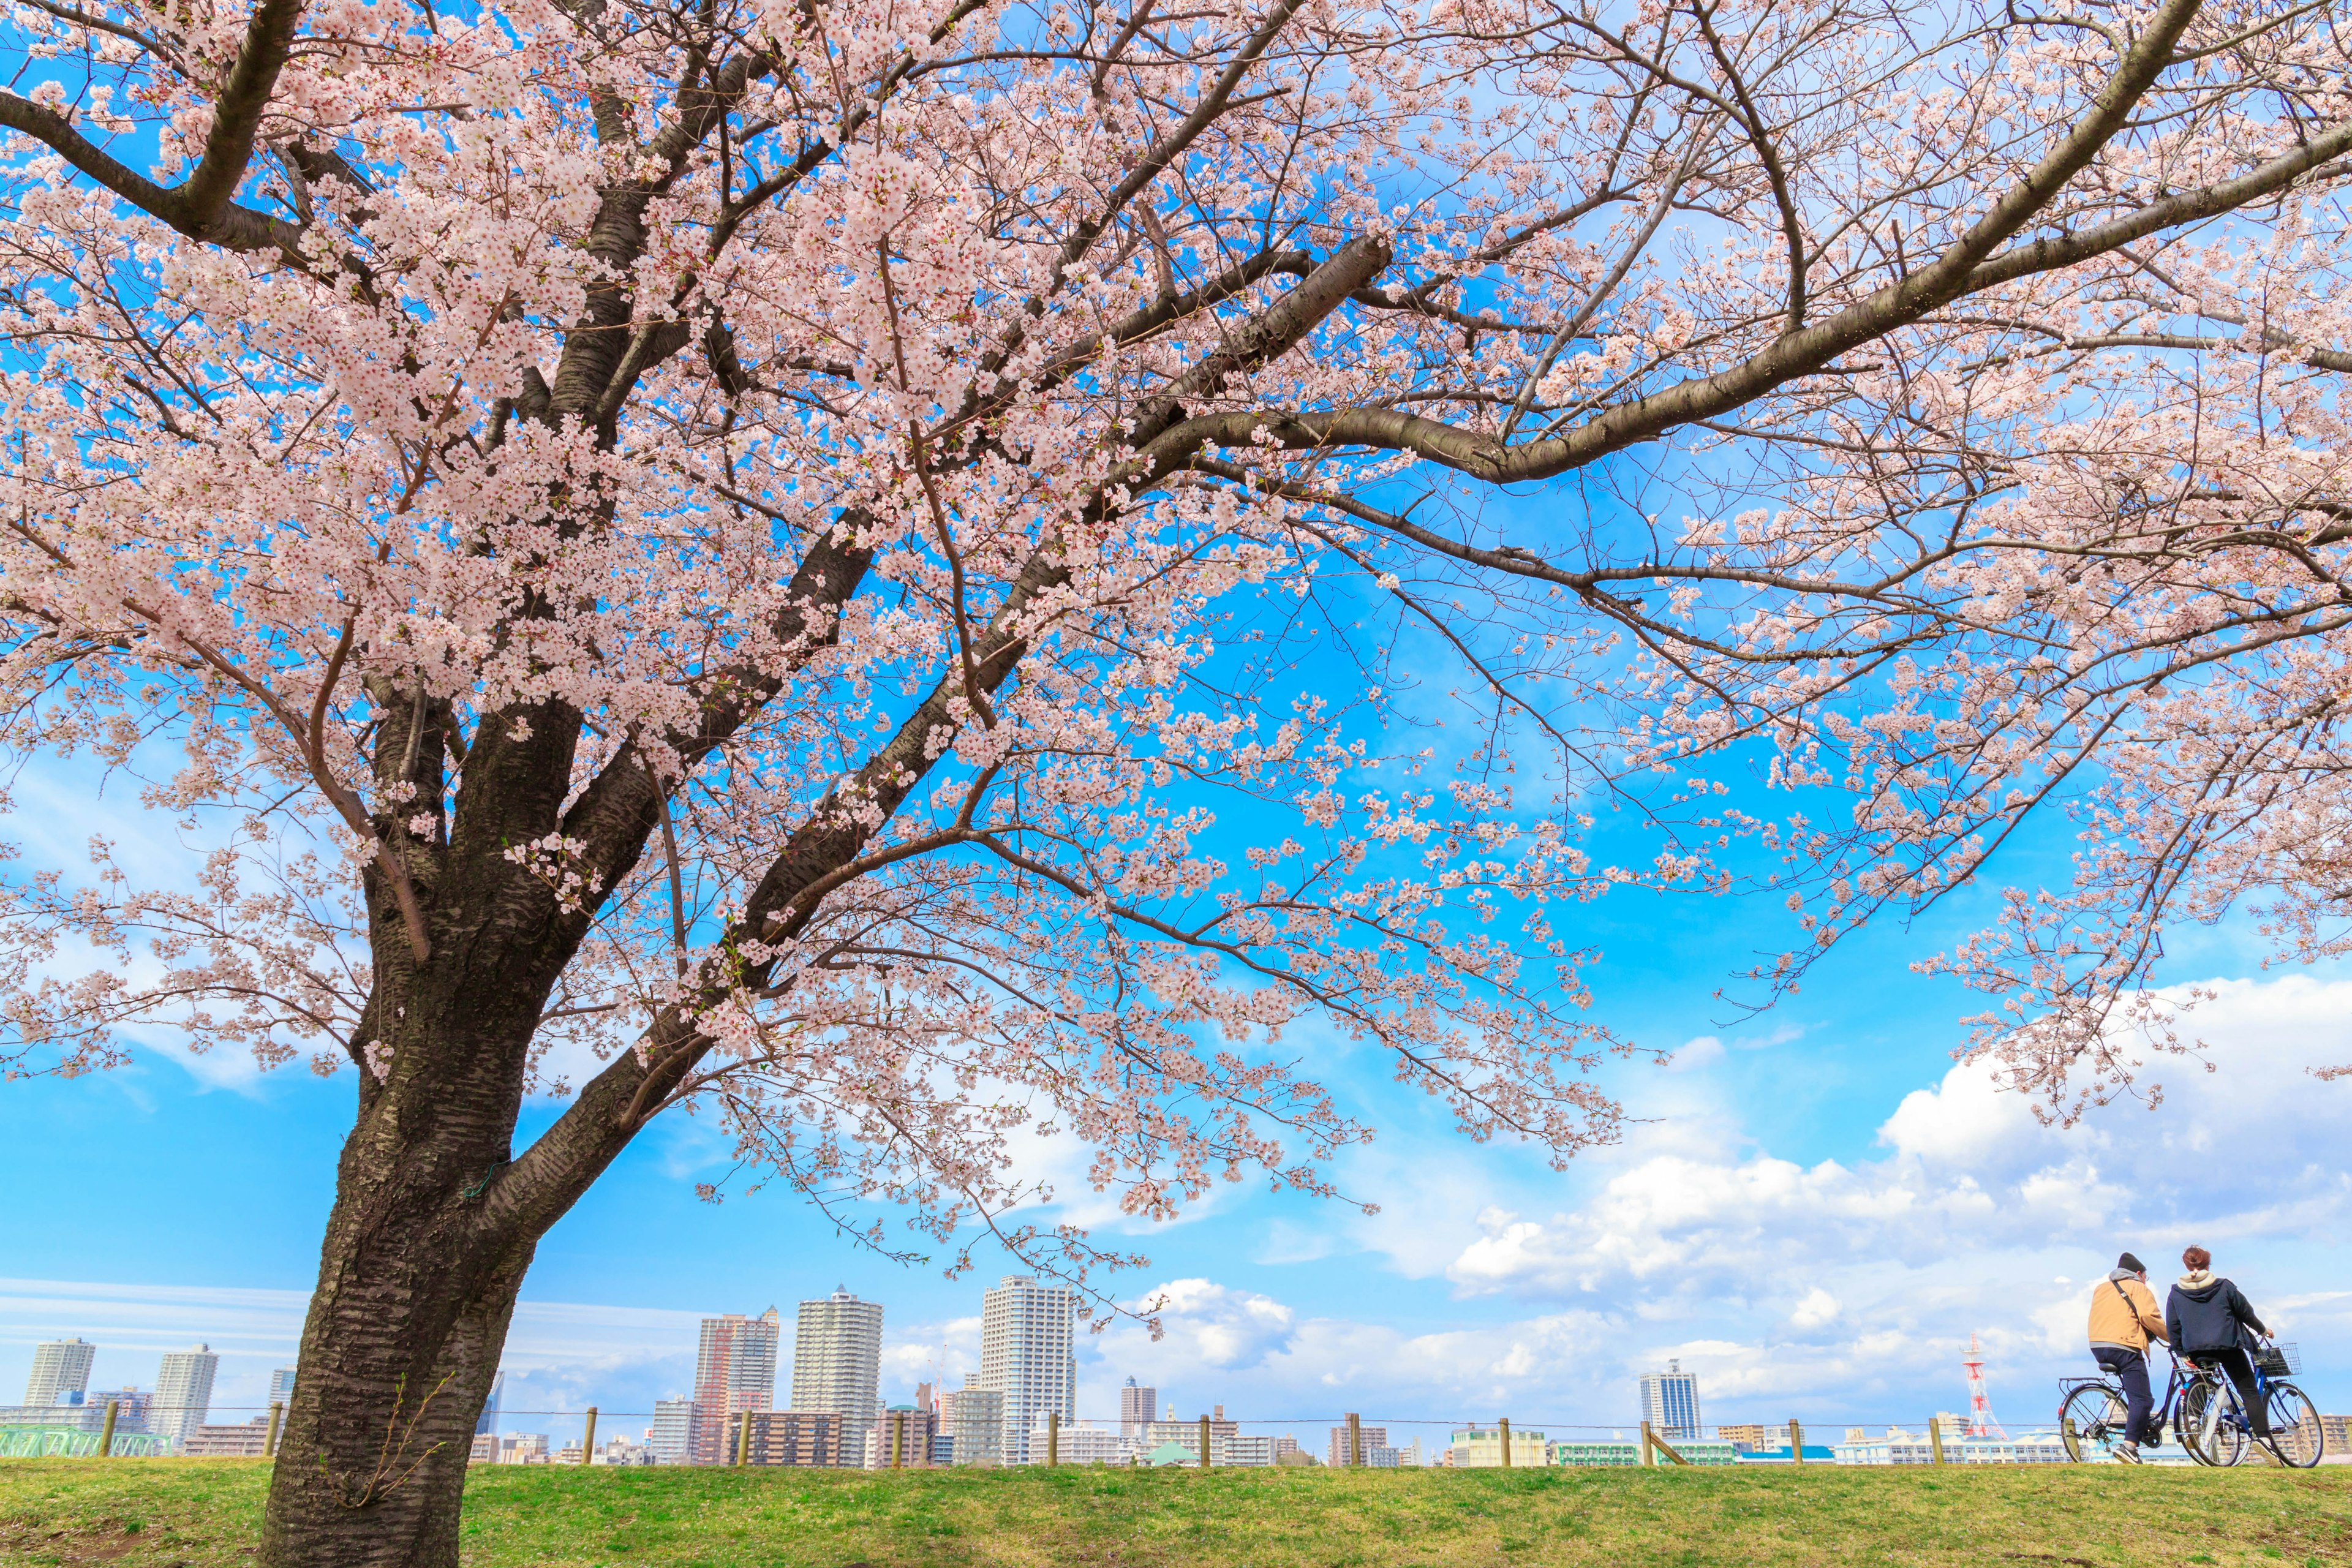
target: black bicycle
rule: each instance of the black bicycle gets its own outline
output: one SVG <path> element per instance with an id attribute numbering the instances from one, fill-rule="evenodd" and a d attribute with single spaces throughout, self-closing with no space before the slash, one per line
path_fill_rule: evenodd
<path id="1" fill-rule="evenodd" d="M 2256 1445 L 2238 1392 L 2215 1363 L 2169 1356 L 2171 1364 L 2164 1393 L 2151 1412 L 2149 1447 L 2158 1446 L 2169 1427 L 2191 1459 L 2200 1464 L 2224 1468 L 2240 1463 Z M 2258 1396 L 2265 1402 L 2276 1457 L 2294 1468 L 2315 1466 L 2325 1453 L 2325 1434 L 2315 1405 L 2301 1390 L 2283 1378 L 2298 1370 L 2296 1346 L 2274 1343 L 2259 1349 L 2253 1355 Z M 2074 1463 L 2113 1459 L 2126 1432 L 2126 1406 L 2121 1385 L 2110 1376 L 2063 1378 L 2059 1426 L 2063 1448 Z"/>
<path id="2" fill-rule="evenodd" d="M 2267 1454 L 2291 1468 L 2306 1468 L 2317 1464 L 2326 1451 L 2325 1431 L 2315 1405 L 2300 1388 L 2284 1379 L 2300 1370 L 2297 1346 L 2271 1342 L 2252 1352 L 2256 1396 L 2265 1411 L 2271 1439 Z M 2254 1440 L 2246 1408 L 2235 1385 L 2214 1365 L 2191 1360 L 2196 1371 L 2181 1397 L 2180 1428 L 2189 1447 L 2209 1464 L 2226 1467 L 2238 1464 L 2260 1447 Z"/>
<path id="3" fill-rule="evenodd" d="M 2057 1419 L 2062 1443 L 2070 1459 L 2078 1463 L 2114 1459 L 2126 1431 L 2127 1408 L 2123 1388 L 2112 1375 L 2061 1378 L 2063 1392 Z M 2162 1394 L 2152 1410 L 2147 1447 L 2159 1446 L 2168 1428 L 2183 1436 L 2184 1450 L 2200 1464 L 2214 1463 L 2187 1439 L 2185 1421 L 2176 1421 L 2176 1415 L 2189 1405 L 2189 1390 L 2200 1386 L 2204 1380 L 2193 1367 L 2187 1367 L 2167 1352 L 2171 1368 Z M 2196 1408 L 2202 1412 L 2208 1403 L 2200 1399 Z"/>

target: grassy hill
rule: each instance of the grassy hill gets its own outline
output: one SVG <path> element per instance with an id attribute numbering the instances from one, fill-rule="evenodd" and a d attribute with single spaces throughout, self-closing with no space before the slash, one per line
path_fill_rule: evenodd
<path id="1" fill-rule="evenodd" d="M 466 1563 L 473 1568 L 822 1568 L 992 1565 L 1024 1568 L 1526 1568 L 1551 1564 L 2065 1564 L 2079 1568 L 2200 1564 L 2352 1566 L 2352 1467 L 2303 1473 L 2054 1468 L 1873 1470 L 1810 1466 L 1801 1470 L 1152 1471 L 1094 1468 L 884 1473 L 499 1467 L 474 1470 L 467 1493 Z M 264 1461 L 0 1460 L 0 1563 L 201 1568 L 249 1563 L 267 1479 Z"/>

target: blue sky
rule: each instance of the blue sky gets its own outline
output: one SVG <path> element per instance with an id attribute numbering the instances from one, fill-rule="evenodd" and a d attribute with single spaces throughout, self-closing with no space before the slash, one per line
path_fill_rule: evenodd
<path id="1" fill-rule="evenodd" d="M 1554 1174 L 1526 1149 L 1465 1144 L 1367 1057 L 1328 1054 L 1330 1075 L 1382 1130 L 1339 1168 L 1343 1185 L 1380 1215 L 1235 1188 L 1180 1224 L 1123 1237 L 1153 1259 L 1129 1279 L 1134 1297 L 1167 1293 L 1162 1340 L 1120 1325 L 1082 1349 L 1082 1415 L 1116 1415 L 1118 1381 L 1135 1374 L 1188 1415 L 1213 1405 L 1309 1438 L 1347 1409 L 1391 1421 L 1398 1439 L 1470 1417 L 1612 1427 L 1635 1418 L 1635 1378 L 1672 1355 L 1698 1372 L 1708 1420 L 1913 1421 L 1965 1401 L 1958 1356 L 1972 1331 L 1986 1343 L 1995 1409 L 2015 1426 L 2047 1418 L 2058 1373 L 2079 1363 L 2082 1296 L 2123 1246 L 2164 1262 L 2199 1239 L 2305 1349 L 2323 1408 L 2352 1405 L 2347 1235 L 2352 1192 L 2339 1130 L 2349 1086 L 2315 1083 L 2305 1066 L 2352 1060 L 2352 977 L 2263 974 L 2237 931 L 2189 932 L 2174 943 L 2173 978 L 2228 981 L 2203 1021 L 2216 1071 L 2168 1062 L 2160 1110 L 2122 1103 L 2061 1134 L 1949 1059 L 1975 999 L 1906 965 L 1977 910 L 1956 906 L 1927 931 L 1865 931 L 1777 1011 L 1733 1025 L 1713 994 L 1727 966 L 1784 929 L 1770 904 L 1637 895 L 1603 902 L 1587 933 L 1607 954 L 1595 977 L 1600 1018 L 1673 1059 L 1613 1064 L 1606 1077 L 1639 1119 L 1623 1142 Z M 77 1332 L 99 1343 L 98 1382 L 152 1385 L 160 1352 L 201 1339 L 225 1352 L 218 1404 L 257 1405 L 270 1367 L 290 1360 L 353 1084 L 189 1055 L 159 1038 L 128 1068 L 72 1082 L 21 1081 L 0 1089 L 0 1128 L 14 1199 L 0 1228 L 0 1394 L 25 1373 L 35 1341 Z M 979 1294 L 997 1266 L 955 1281 L 858 1252 L 781 1190 L 703 1203 L 692 1185 L 724 1172 L 726 1147 L 690 1119 L 657 1126 L 542 1244 L 509 1351 L 509 1409 L 635 1412 L 688 1384 L 698 1315 L 790 1304 L 841 1284 L 887 1305 L 886 1396 L 976 1365 Z M 159 826 L 37 775 L 23 782 L 7 831 L 35 864 L 72 865 L 94 821 L 127 838 Z M 1110 1233 L 1129 1228 L 1079 1202 L 1067 1212 Z M 564 1419 L 524 1415 L 509 1429 L 562 1431 Z"/>

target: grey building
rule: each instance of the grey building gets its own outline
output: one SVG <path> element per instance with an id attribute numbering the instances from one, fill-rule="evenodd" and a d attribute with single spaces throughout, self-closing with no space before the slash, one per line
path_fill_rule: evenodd
<path id="1" fill-rule="evenodd" d="M 1041 1284 L 1033 1277 L 1007 1276 L 984 1295 L 980 1386 L 1003 1395 L 1003 1405 L 1000 1427 L 1004 1464 L 1030 1463 L 1029 1435 L 1055 1411 L 1065 1424 L 1076 1420 L 1074 1332 L 1076 1311 L 1076 1294 L 1067 1287 Z M 959 1434 L 967 1426 L 959 1411 Z"/>
<path id="2" fill-rule="evenodd" d="M 1134 1441 L 1140 1438 L 1144 1429 L 1157 1418 L 1158 1390 L 1152 1386 L 1139 1386 L 1131 1375 L 1126 1381 L 1120 1391 L 1120 1434 L 1122 1440 Z"/>
<path id="3" fill-rule="evenodd" d="M 978 1386 L 976 1374 L 968 1374 L 965 1387 L 954 1394 L 955 1428 L 952 1439 L 953 1464 L 960 1466 L 994 1467 L 1003 1464 L 1004 1399 L 1001 1393 Z"/>
<path id="4" fill-rule="evenodd" d="M 65 1396 L 84 1394 L 88 1388 L 95 1346 L 77 1338 L 37 1344 L 25 1399 L 26 1407 L 37 1407 L 79 1403 Z"/>
<path id="5" fill-rule="evenodd" d="M 831 1412 L 840 1418 L 837 1450 L 840 1465 L 856 1467 L 864 1462 L 878 1405 L 878 1375 L 884 1311 L 882 1303 L 862 1300 L 844 1286 L 826 1298 L 799 1303 L 793 1368 L 791 1407 L 797 1412 Z"/>
<path id="6" fill-rule="evenodd" d="M 205 1425 L 219 1361 L 218 1354 L 201 1342 L 190 1351 L 164 1354 L 149 1413 L 149 1429 L 175 1452 Z"/>

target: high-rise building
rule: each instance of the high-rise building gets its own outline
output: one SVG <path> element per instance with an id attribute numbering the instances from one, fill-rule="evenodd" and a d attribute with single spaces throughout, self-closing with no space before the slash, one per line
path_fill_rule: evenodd
<path id="1" fill-rule="evenodd" d="M 1126 1379 L 1120 1392 L 1120 1435 L 1123 1440 L 1136 1440 L 1154 1419 L 1158 1394 L 1156 1387 L 1139 1386 L 1131 1375 Z"/>
<path id="2" fill-rule="evenodd" d="M 496 1433 L 498 1429 L 505 1374 L 502 1371 L 495 1374 L 492 1385 L 474 1430 L 477 1436 Z"/>
<path id="3" fill-rule="evenodd" d="M 1001 1429 L 1004 1463 L 1032 1463 L 1028 1439 L 1031 1428 L 1043 1423 L 1047 1412 L 1057 1412 L 1065 1423 L 1076 1419 L 1074 1330 L 1076 1312 L 1076 1292 L 1064 1286 L 1042 1285 L 1032 1277 L 1008 1276 L 984 1294 L 980 1384 L 1003 1396 Z"/>
<path id="4" fill-rule="evenodd" d="M 80 1402 L 67 1400 L 67 1394 L 81 1394 L 87 1392 L 95 1346 L 79 1338 L 37 1343 L 25 1401 L 27 1407 L 50 1406 Z"/>
<path id="5" fill-rule="evenodd" d="M 692 1442 L 698 1411 L 696 1400 L 688 1399 L 656 1400 L 653 1423 L 647 1433 L 647 1446 L 656 1464 L 679 1465 L 692 1462 Z"/>
<path id="6" fill-rule="evenodd" d="M 960 1466 L 996 1467 L 1005 1462 L 1003 1437 L 1004 1399 L 1001 1393 L 976 1385 L 977 1373 L 968 1375 L 966 1386 L 955 1394 L 956 1428 L 953 1436 L 953 1464 Z"/>
<path id="7" fill-rule="evenodd" d="M 298 1369 L 290 1366 L 274 1369 L 271 1375 L 268 1398 L 268 1404 L 290 1404 Z"/>
<path id="8" fill-rule="evenodd" d="M 884 1310 L 882 1303 L 862 1300 L 842 1286 L 828 1297 L 799 1303 L 792 1380 L 792 1409 L 832 1413 L 840 1417 L 838 1450 L 841 1464 L 855 1466 L 863 1462 L 878 1403 L 878 1372 Z"/>
<path id="9" fill-rule="evenodd" d="M 773 1408 L 780 1318 L 772 1306 L 757 1319 L 732 1314 L 702 1320 L 694 1395 L 695 1411 L 691 1452 L 692 1462 L 702 1464 L 724 1463 L 730 1458 L 737 1416 L 743 1412 Z"/>
<path id="10" fill-rule="evenodd" d="M 1351 1458 L 1348 1450 L 1350 1431 L 1344 1426 L 1330 1427 L 1326 1458 L 1327 1464 L 1337 1468 L 1357 1463 L 1370 1466 L 1371 1448 L 1389 1447 L 1385 1426 L 1360 1425 L 1358 1428 L 1362 1452 Z"/>
<path id="11" fill-rule="evenodd" d="M 189 1352 L 169 1352 L 163 1357 L 156 1389 L 150 1406 L 149 1429 L 175 1451 L 205 1424 L 220 1357 L 201 1342 Z"/>
<path id="12" fill-rule="evenodd" d="M 1677 1359 L 1664 1372 L 1646 1374 L 1641 1380 L 1643 1416 L 1658 1435 L 1668 1438 L 1700 1436 L 1700 1411 L 1696 1375 L 1681 1373 Z"/>

